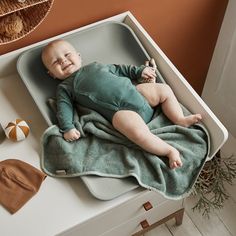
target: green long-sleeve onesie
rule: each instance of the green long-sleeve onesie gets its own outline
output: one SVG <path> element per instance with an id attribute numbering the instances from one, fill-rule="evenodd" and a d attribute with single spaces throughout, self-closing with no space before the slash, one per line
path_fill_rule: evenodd
<path id="1" fill-rule="evenodd" d="M 143 96 L 137 91 L 136 87 L 132 84 L 131 80 L 139 79 L 145 66 L 138 67 L 130 65 L 105 65 L 95 62 L 83 67 L 59 84 L 57 91 L 57 110 L 58 108 L 57 116 L 60 128 L 62 132 L 66 132 L 73 128 L 74 128 L 73 119 L 73 107 L 74 103 L 94 110 L 98 112 L 111 122 L 112 122 L 112 118 L 115 113 L 120 110 L 131 110 L 136 112 L 143 118 L 146 123 L 149 122 L 153 114 L 153 110 Z"/>

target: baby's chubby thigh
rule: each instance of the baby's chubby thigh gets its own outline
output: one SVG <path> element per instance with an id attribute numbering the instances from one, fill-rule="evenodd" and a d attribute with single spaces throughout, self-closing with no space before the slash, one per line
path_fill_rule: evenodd
<path id="1" fill-rule="evenodd" d="M 136 85 L 136 88 L 139 93 L 143 95 L 151 107 L 154 107 L 163 102 L 163 100 L 170 89 L 170 88 L 167 84 L 157 83 L 144 83 Z"/>
<path id="2" fill-rule="evenodd" d="M 136 143 L 138 140 L 142 139 L 145 133 L 148 132 L 149 132 L 149 130 L 146 124 L 142 118 L 137 112 L 129 110 L 118 110 L 114 115 L 112 119 L 112 123 L 113 127 L 128 138 Z"/>

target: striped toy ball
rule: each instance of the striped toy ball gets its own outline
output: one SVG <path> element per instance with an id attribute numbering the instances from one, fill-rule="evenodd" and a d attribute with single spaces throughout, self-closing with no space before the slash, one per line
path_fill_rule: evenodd
<path id="1" fill-rule="evenodd" d="M 28 135 L 30 130 L 28 125 L 24 120 L 20 119 L 16 119 L 15 121 L 9 122 L 5 129 L 5 133 L 7 137 L 8 138 L 13 141 L 20 141 L 25 139 Z"/>

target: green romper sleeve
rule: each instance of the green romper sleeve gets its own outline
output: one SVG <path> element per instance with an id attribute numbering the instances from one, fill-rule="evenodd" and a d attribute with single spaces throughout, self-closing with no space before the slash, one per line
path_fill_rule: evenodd
<path id="1" fill-rule="evenodd" d="M 74 124 L 73 123 L 73 96 L 71 91 L 66 85 L 62 84 L 60 84 L 57 90 L 57 117 L 60 129 L 60 131 L 64 133 L 65 132 L 69 131 L 71 129 L 75 128 Z"/>
<path id="2" fill-rule="evenodd" d="M 143 65 L 138 67 L 139 66 L 129 65 L 121 65 L 111 64 L 113 65 L 109 65 L 109 68 L 110 72 L 118 76 L 123 76 L 128 77 L 132 80 L 138 80 L 142 77 L 141 76 L 143 70 L 146 66 Z"/>

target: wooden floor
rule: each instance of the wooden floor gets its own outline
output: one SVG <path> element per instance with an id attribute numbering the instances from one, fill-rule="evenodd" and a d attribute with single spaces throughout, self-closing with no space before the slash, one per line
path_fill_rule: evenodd
<path id="1" fill-rule="evenodd" d="M 194 198 L 190 197 L 186 199 L 185 207 L 185 211 L 182 225 L 178 226 L 175 225 L 175 220 L 173 219 L 162 225 L 145 234 L 144 236 L 236 236 L 236 182 L 234 185 L 229 187 L 228 190 L 231 196 L 231 198 L 225 202 L 225 206 L 219 211 L 216 211 L 210 215 L 210 218 L 202 217 L 202 214 L 195 211 L 193 212 L 192 208 L 194 205 Z"/>

